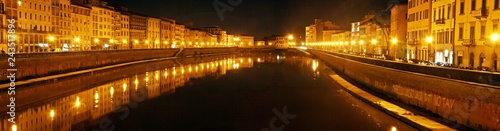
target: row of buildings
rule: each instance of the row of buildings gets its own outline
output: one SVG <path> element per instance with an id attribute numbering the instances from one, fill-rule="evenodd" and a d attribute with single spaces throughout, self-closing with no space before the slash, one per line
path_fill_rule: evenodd
<path id="1" fill-rule="evenodd" d="M 129 11 L 126 7 L 115 5 L 111 5 L 103 1 L 97 0 L 0 0 L 0 18 L 2 30 L 0 33 L 0 49 L 6 51 L 7 47 L 7 19 L 15 19 L 16 40 L 17 42 L 16 51 L 29 53 L 34 52 L 59 51 L 96 50 L 105 49 L 157 48 L 194 47 L 248 46 L 253 45 L 253 36 L 241 36 L 228 34 L 225 30 L 217 26 L 198 28 L 181 24 L 172 19 L 164 17 L 159 18 Z"/>
<path id="2" fill-rule="evenodd" d="M 389 6 L 385 12 L 370 13 L 364 17 L 361 21 L 352 23 L 350 30 L 338 30 L 324 27 L 329 21 L 316 20 L 315 24 L 306 27 L 306 45 L 339 45 L 336 47 L 344 51 L 361 52 L 392 56 L 392 57 L 423 60 L 448 63 L 458 66 L 471 68 L 484 67 L 489 67 L 494 70 L 498 69 L 496 48 L 498 48 L 498 40 L 500 13 L 500 0 L 399 0 L 389 4 Z M 336 32 L 331 35 L 326 32 Z"/>

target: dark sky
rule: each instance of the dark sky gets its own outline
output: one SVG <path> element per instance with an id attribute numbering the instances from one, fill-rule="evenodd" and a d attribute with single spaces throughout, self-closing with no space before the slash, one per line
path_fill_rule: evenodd
<path id="1" fill-rule="evenodd" d="M 190 22 L 194 22 L 194 27 L 201 27 L 214 25 L 218 25 L 225 29 L 232 34 L 254 35 L 258 39 L 275 34 L 278 35 L 294 33 L 297 36 L 304 36 L 305 26 L 312 24 L 315 18 L 322 18 L 327 20 L 331 20 L 335 23 L 347 29 L 349 28 L 349 23 L 358 21 L 366 14 L 373 11 L 385 10 L 389 0 L 243 0 L 239 5 L 233 6 L 234 11 L 227 11 L 223 14 L 224 20 L 220 19 L 212 3 L 216 0 L 108 0 L 107 1 L 128 7 L 132 11 L 136 11 L 158 17 L 163 16 L 174 19 L 181 23 Z M 217 0 L 228 5 L 228 1 L 239 1 L 237 0 Z"/>

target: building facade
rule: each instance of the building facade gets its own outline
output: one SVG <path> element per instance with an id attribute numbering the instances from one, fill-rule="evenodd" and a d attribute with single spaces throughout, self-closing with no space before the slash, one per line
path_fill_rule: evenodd
<path id="1" fill-rule="evenodd" d="M 147 17 L 142 15 L 129 13 L 130 23 L 130 40 L 133 41 L 132 47 L 136 49 L 137 48 L 148 48 L 148 47 L 146 43 L 147 37 L 146 35 L 147 31 Z"/>
<path id="2" fill-rule="evenodd" d="M 408 13 L 407 36 L 407 45 L 408 43 L 407 50 L 408 58 L 412 59 L 425 60 L 430 60 L 429 49 L 431 43 L 427 42 L 426 38 L 430 37 L 431 33 L 431 21 L 430 16 L 431 8 L 431 4 L 430 4 L 432 0 L 408 0 Z"/>
<path id="3" fill-rule="evenodd" d="M 148 43 L 148 48 L 160 48 L 160 22 L 161 20 L 157 18 L 149 17 L 148 16 L 147 23 L 147 35 L 146 33 L 147 40 L 146 40 L 149 44 Z"/>
<path id="4" fill-rule="evenodd" d="M 71 6 L 72 10 L 71 19 L 72 17 L 71 28 L 72 28 L 71 33 L 74 39 L 74 41 L 78 50 L 90 50 L 91 48 L 92 40 L 91 42 L 92 32 L 91 20 L 92 21 L 90 13 L 91 11 L 91 7 L 86 6 L 82 5 L 78 5 L 72 4 Z"/>
<path id="5" fill-rule="evenodd" d="M 391 46 L 392 48 L 389 53 L 390 56 L 395 56 L 395 58 L 409 58 L 406 54 L 406 47 L 407 43 L 406 39 L 407 27 L 408 2 L 407 0 L 401 0 L 396 3 L 390 4 L 388 8 L 389 11 L 390 9 L 391 15 L 390 35 L 391 41 Z"/>
<path id="6" fill-rule="evenodd" d="M 498 43 L 494 43 L 491 39 L 491 35 L 499 33 L 500 8 L 499 4 L 499 0 L 464 0 L 460 1 L 457 1 L 456 6 L 457 7 L 455 11 L 456 17 L 455 39 L 454 40 L 456 48 L 456 63 L 460 66 L 470 68 L 476 68 L 482 66 L 489 67 L 493 70 L 498 70 L 499 67 L 497 63 L 498 53 L 495 52 L 498 48 Z"/>

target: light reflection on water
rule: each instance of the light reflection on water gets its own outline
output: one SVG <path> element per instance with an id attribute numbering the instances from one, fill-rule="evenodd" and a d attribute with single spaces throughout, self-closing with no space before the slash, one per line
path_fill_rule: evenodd
<path id="1" fill-rule="evenodd" d="M 2 117 L 3 124 L 0 125 L 2 130 L 12 130 L 16 127 L 16 130 L 72 130 L 72 126 L 87 122 L 89 120 L 97 119 L 118 109 L 123 105 L 127 104 L 134 101 L 133 97 L 149 99 L 157 97 L 163 94 L 169 94 L 175 92 L 176 88 L 184 86 L 188 81 L 209 76 L 218 76 L 225 75 L 227 71 L 248 68 L 252 68 L 255 61 L 264 62 L 265 57 L 243 57 L 239 58 L 229 57 L 221 60 L 178 66 L 137 74 L 131 77 L 127 77 L 76 93 L 41 103 L 33 103 L 34 106 L 30 106 L 22 110 L 17 110 L 16 124 L 9 124 L 7 115 Z M 135 102 L 140 102 L 145 99 L 135 99 Z M 128 85 L 133 85 L 131 91 Z"/>
<path id="2" fill-rule="evenodd" d="M 318 60 L 309 58 L 281 55 L 265 55 L 267 56 L 241 57 L 230 56 L 217 60 L 183 65 L 153 70 L 131 75 L 80 91 L 67 95 L 61 94 L 61 97 L 31 104 L 27 107 L 17 111 L 17 125 L 12 125 L 6 121 L 7 116 L 2 116 L 3 124 L 0 125 L 2 130 L 10 130 L 15 127 L 18 130 L 74 130 L 83 129 L 88 126 L 95 125 L 104 117 L 125 106 L 131 107 L 130 111 L 144 100 L 156 98 L 160 96 L 175 93 L 177 88 L 185 86 L 189 81 L 209 77 L 216 78 L 225 75 L 230 71 L 252 68 L 258 63 L 283 63 L 295 66 L 307 67 L 308 73 L 314 80 L 319 79 L 326 79 L 319 74 L 330 74 L 334 72 L 330 70 L 325 70 L 326 66 Z M 378 123 L 384 123 L 386 128 L 388 123 L 384 122 L 388 116 L 382 116 L 383 114 L 369 107 L 344 91 L 339 91 L 347 103 L 355 103 L 356 107 L 363 114 L 368 114 L 365 119 L 370 119 Z M 396 125 L 388 129 L 377 129 L 380 130 L 398 130 L 400 125 Z"/>

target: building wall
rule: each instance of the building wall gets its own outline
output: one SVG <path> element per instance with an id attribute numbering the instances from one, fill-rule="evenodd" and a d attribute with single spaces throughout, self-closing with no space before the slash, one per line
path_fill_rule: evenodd
<path id="1" fill-rule="evenodd" d="M 146 22 L 147 17 L 139 15 L 134 14 L 130 14 L 129 19 L 130 17 L 130 38 L 132 42 L 133 40 L 133 48 L 147 48 L 147 44 L 145 42 L 147 38 L 146 36 L 147 28 L 147 20 Z"/>
<path id="2" fill-rule="evenodd" d="M 407 42 L 406 39 L 407 24 L 408 4 L 406 3 L 401 3 L 403 4 L 398 4 L 394 5 L 391 9 L 391 21 L 390 38 L 392 39 L 394 38 L 398 40 L 398 44 L 397 42 L 396 45 L 393 45 L 392 53 L 390 53 L 393 57 L 395 54 L 397 58 L 407 58 L 405 50 Z M 396 53 L 393 55 L 391 54 Z"/>
<path id="3" fill-rule="evenodd" d="M 90 50 L 91 48 L 91 37 L 92 37 L 91 14 L 90 16 L 91 8 L 87 7 L 75 5 L 71 5 L 73 12 L 72 10 L 71 19 L 72 17 L 71 28 L 72 26 L 71 34 L 74 38 L 74 40 L 78 50 Z"/>
<path id="4" fill-rule="evenodd" d="M 429 60 L 429 45 L 426 41 L 425 38 L 431 35 L 430 30 L 431 11 L 431 4 L 430 4 L 432 0 L 408 0 L 408 22 L 407 33 L 408 37 L 407 41 L 408 45 L 409 45 L 407 49 L 410 59 Z"/>
<path id="5" fill-rule="evenodd" d="M 119 42 L 116 41 L 115 34 L 115 23 L 116 25 L 115 19 L 116 13 L 114 10 L 107 8 L 96 6 L 92 6 L 92 11 L 91 16 L 93 20 L 93 33 L 94 45 L 91 49 L 116 49 L 118 46 Z"/>
<path id="6" fill-rule="evenodd" d="M 133 41 L 130 40 L 130 18 L 129 16 L 124 14 L 120 14 L 120 24 L 117 37 L 117 41 L 121 42 L 121 45 L 123 46 L 119 46 L 123 49 L 128 49 L 132 48 Z"/>
<path id="7" fill-rule="evenodd" d="M 160 48 L 160 19 L 156 18 L 149 17 L 147 20 L 147 41 L 149 41 L 148 48 Z"/>
<path id="8" fill-rule="evenodd" d="M 457 1 L 456 6 L 456 15 L 455 42 L 456 47 L 457 57 L 456 63 L 462 66 L 472 68 L 476 68 L 479 66 L 484 66 L 498 69 L 499 67 L 497 64 L 495 67 L 496 60 L 498 57 L 498 53 L 494 53 L 498 51 L 498 46 L 492 46 L 495 45 L 491 40 L 490 36 L 495 33 L 499 33 L 499 28 L 500 12 L 498 3 L 495 6 L 495 0 L 476 0 L 475 6 L 476 10 L 473 10 L 473 0 L 465 0 L 463 1 Z M 499 45 L 497 41 L 496 45 Z"/>
<path id="9" fill-rule="evenodd" d="M 20 6 L 17 6 L 17 12 L 15 6 L 6 9 L 10 10 L 8 14 L 15 16 L 18 16 L 16 29 L 16 33 L 18 40 L 18 46 L 17 50 L 20 52 L 40 52 L 48 49 L 48 47 L 39 46 L 42 44 L 48 44 L 48 40 L 46 38 L 52 33 L 51 27 L 52 25 L 51 20 L 51 10 L 50 8 L 52 4 L 51 1 L 41 0 L 32 0 L 28 1 L 23 1 Z M 17 3 L 16 1 L 10 1 L 13 5 Z M 65 5 L 64 8 L 69 8 L 69 5 Z M 55 47 L 56 45 L 51 44 L 50 47 Z"/>

